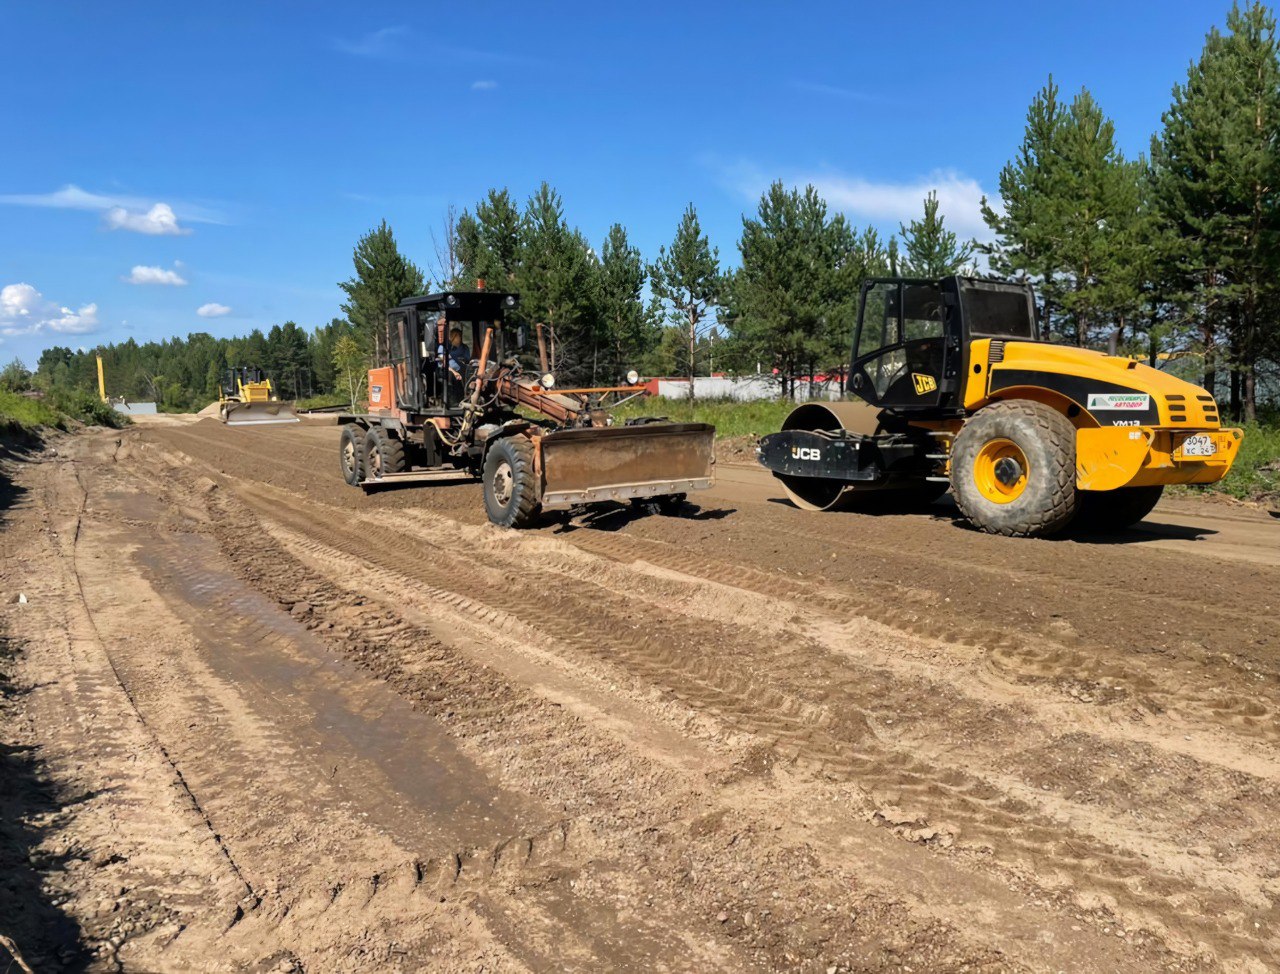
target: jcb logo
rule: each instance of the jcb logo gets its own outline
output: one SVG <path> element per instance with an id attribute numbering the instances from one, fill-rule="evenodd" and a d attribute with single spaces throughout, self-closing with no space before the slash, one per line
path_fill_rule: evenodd
<path id="1" fill-rule="evenodd" d="M 923 395 L 937 390 L 937 380 L 932 376 L 924 374 L 912 373 L 912 377 L 914 384 L 916 395 Z"/>
<path id="2" fill-rule="evenodd" d="M 820 460 L 820 449 L 811 447 L 792 447 L 791 452 L 792 458 L 805 461 L 815 461 Z"/>

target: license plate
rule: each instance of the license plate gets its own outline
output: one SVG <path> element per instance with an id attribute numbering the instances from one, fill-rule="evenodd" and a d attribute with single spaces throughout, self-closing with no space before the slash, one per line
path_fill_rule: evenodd
<path id="1" fill-rule="evenodd" d="M 1203 435 L 1195 435 L 1189 437 L 1182 442 L 1181 452 L 1184 457 L 1208 457 L 1216 454 L 1216 444 L 1211 436 Z"/>

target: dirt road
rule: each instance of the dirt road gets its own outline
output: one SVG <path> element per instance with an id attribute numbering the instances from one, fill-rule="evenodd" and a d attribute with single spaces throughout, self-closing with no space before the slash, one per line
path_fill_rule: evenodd
<path id="1" fill-rule="evenodd" d="M 516 534 L 485 524 L 477 484 L 360 494 L 338 479 L 335 427 L 227 428 L 208 420 L 68 437 L 5 467 L 0 485 L 1 721 L 0 927 L 35 966 L 135 970 L 798 970 L 1033 971 L 1270 970 L 1280 966 L 1280 862 L 1274 827 L 1280 807 L 1280 522 L 1254 510 L 1189 500 L 1165 502 L 1142 529 L 1110 539 L 1006 540 L 964 529 L 946 500 L 922 516 L 806 515 L 785 504 L 763 471 L 723 463 L 718 485 L 677 518 L 614 513 Z"/>

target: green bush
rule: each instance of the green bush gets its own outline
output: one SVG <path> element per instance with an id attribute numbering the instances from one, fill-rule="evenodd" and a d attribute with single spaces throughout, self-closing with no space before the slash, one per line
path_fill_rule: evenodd
<path id="1" fill-rule="evenodd" d="M 748 435 L 761 435 L 779 430 L 784 419 L 799 404 L 788 400 L 769 399 L 744 402 L 728 399 L 699 399 L 691 406 L 688 400 L 653 397 L 638 399 L 619 408 L 614 414 L 619 421 L 639 416 L 664 416 L 674 421 L 708 423 L 716 426 L 718 439 Z"/>
<path id="2" fill-rule="evenodd" d="M 129 418 L 91 394 L 76 391 L 58 390 L 42 398 L 34 398 L 0 389 L 0 431 L 32 433 L 41 427 L 68 430 L 71 420 L 85 424 L 120 428 L 130 423 Z"/>
<path id="3" fill-rule="evenodd" d="M 1280 501 L 1280 424 L 1260 422 L 1240 424 L 1244 431 L 1244 437 L 1236 460 L 1230 472 L 1214 489 L 1240 499 Z"/>
<path id="4" fill-rule="evenodd" d="M 51 406 L 73 419 L 84 424 L 120 428 L 129 425 L 131 421 L 128 416 L 118 411 L 94 395 L 78 390 L 53 390 L 46 398 Z"/>
<path id="5" fill-rule="evenodd" d="M 42 400 L 28 397 L 11 391 L 0 389 L 0 433 L 31 433 L 41 427 L 65 428 L 65 420 L 58 412 Z"/>

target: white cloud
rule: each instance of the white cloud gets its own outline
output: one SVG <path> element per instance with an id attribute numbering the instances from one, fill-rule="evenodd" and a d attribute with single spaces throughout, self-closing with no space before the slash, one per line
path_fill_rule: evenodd
<path id="1" fill-rule="evenodd" d="M 852 217 L 880 225 L 887 230 L 895 232 L 899 223 L 905 224 L 922 216 L 924 199 L 930 191 L 936 191 L 946 226 L 964 238 L 990 239 L 990 232 L 981 216 L 981 200 L 985 194 L 978 181 L 954 170 L 940 169 L 925 175 L 901 181 L 879 181 L 837 172 L 797 173 L 783 174 L 783 181 L 789 185 L 802 186 L 812 184 L 833 209 Z M 721 168 L 721 178 L 728 187 L 754 202 L 769 186 L 772 179 L 750 163 Z M 991 204 L 998 207 L 998 194 L 992 194 Z"/>
<path id="2" fill-rule="evenodd" d="M 196 314 L 201 317 L 206 318 L 212 318 L 224 316 L 230 314 L 232 310 L 230 307 L 215 302 L 211 302 L 203 305 L 197 309 Z"/>
<path id="3" fill-rule="evenodd" d="M 227 222 L 223 214 L 204 205 L 182 201 L 167 203 L 143 197 L 120 194 L 106 194 L 91 192 L 74 185 L 68 185 L 49 193 L 39 194 L 0 194 L 0 204 L 32 207 L 102 212 L 108 227 L 112 229 L 128 229 L 150 234 L 185 233 L 191 232 L 180 226 L 178 221 L 218 224 Z"/>
<path id="4" fill-rule="evenodd" d="M 400 25 L 383 28 L 369 33 L 354 41 L 338 40 L 333 43 L 339 51 L 356 56 L 376 58 L 386 58 L 395 55 L 399 49 L 399 38 L 409 33 L 407 26 Z"/>
<path id="5" fill-rule="evenodd" d="M 0 335 L 9 336 L 33 334 L 47 330 L 60 333 L 81 334 L 94 331 L 99 324 L 97 303 L 84 304 L 77 310 L 46 300 L 37 289 L 26 283 L 6 285 L 0 291 Z"/>
<path id="6" fill-rule="evenodd" d="M 0 291 L 0 320 L 14 319 L 29 316 L 34 308 L 38 306 L 42 295 L 31 285 L 22 283 L 4 286 Z"/>
<path id="7" fill-rule="evenodd" d="M 470 87 L 475 91 L 483 91 L 494 90 L 498 88 L 498 82 L 494 80 L 482 79 L 473 81 Z"/>
<path id="8" fill-rule="evenodd" d="M 181 227 L 172 208 L 166 203 L 157 203 L 145 213 L 129 210 L 123 207 L 113 207 L 105 212 L 104 219 L 108 229 L 122 229 L 150 235 L 179 235 L 191 233 L 190 229 Z"/>
<path id="9" fill-rule="evenodd" d="M 137 285 L 152 285 L 185 286 L 188 282 L 175 271 L 155 266 L 135 265 L 129 276 L 120 278 L 126 282 Z M 175 266 L 181 266 L 181 262 L 175 262 Z"/>

